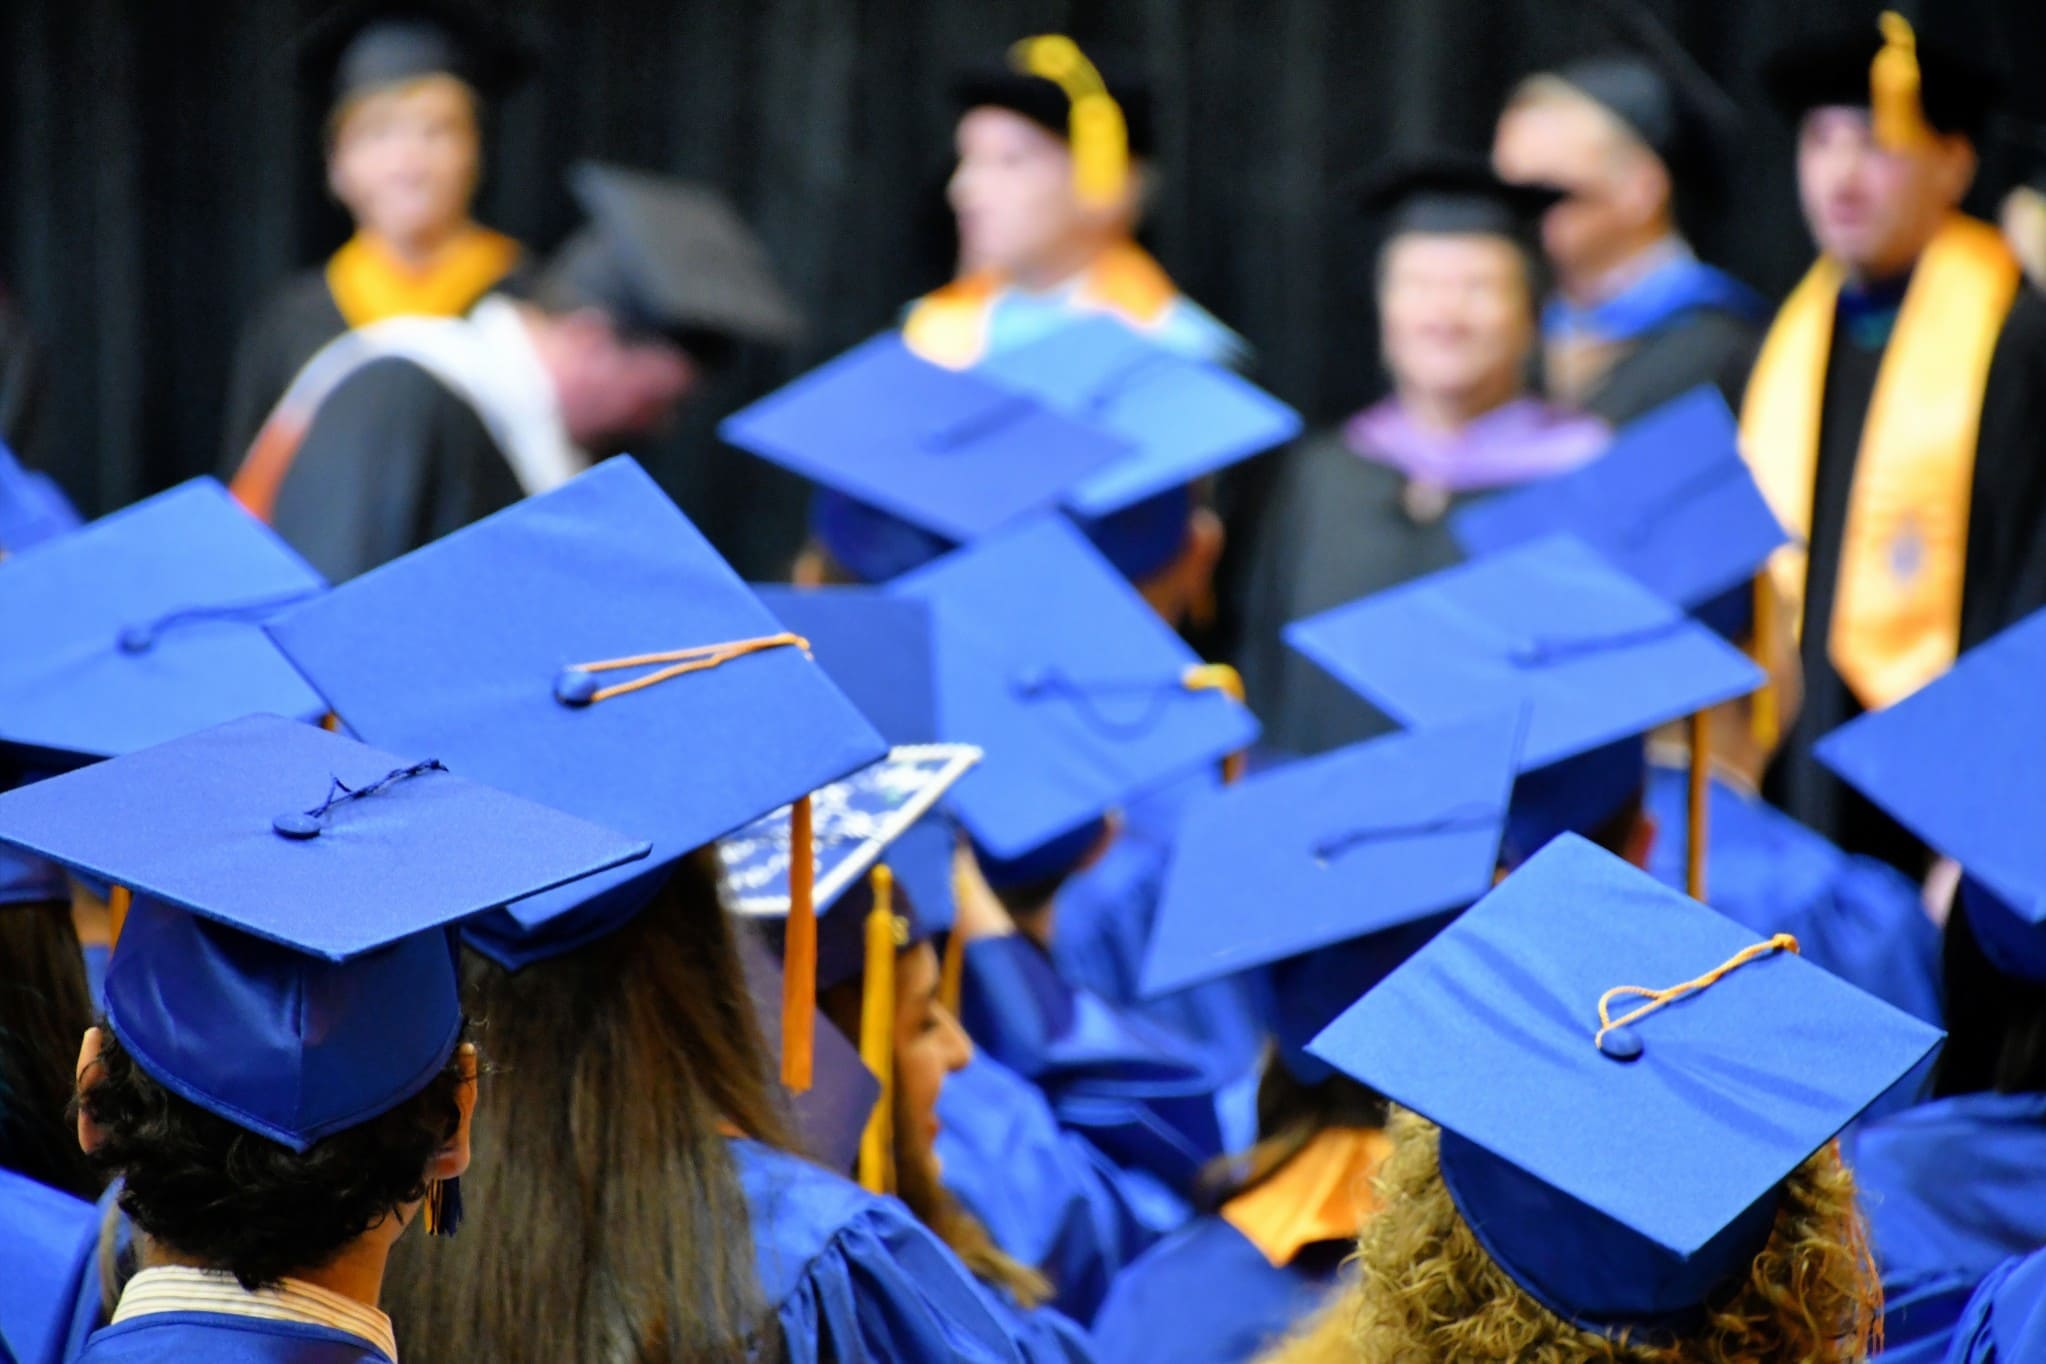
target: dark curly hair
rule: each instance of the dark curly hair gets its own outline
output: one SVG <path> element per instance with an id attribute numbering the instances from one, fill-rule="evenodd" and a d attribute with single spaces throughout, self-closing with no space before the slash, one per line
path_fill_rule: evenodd
<path id="1" fill-rule="evenodd" d="M 124 1179 L 119 1205 L 142 1231 L 170 1250 L 232 1274 L 248 1290 L 274 1284 L 289 1274 L 323 1266 L 403 1204 L 425 1197 L 429 1163 L 459 1128 L 460 1050 L 421 1092 L 380 1116 L 320 1140 L 302 1154 L 238 1126 L 167 1090 L 139 1066 L 102 1019 L 103 1049 L 72 1104 L 100 1128 L 102 1140 L 89 1159 L 102 1174 Z"/>

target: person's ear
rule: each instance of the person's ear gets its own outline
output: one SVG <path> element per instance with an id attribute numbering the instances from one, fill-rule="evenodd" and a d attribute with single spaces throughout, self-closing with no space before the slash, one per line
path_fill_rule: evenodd
<path id="1" fill-rule="evenodd" d="M 104 1038 L 100 1027 L 94 1026 L 85 1031 L 75 1069 L 75 1092 L 82 1098 L 98 1080 L 95 1075 L 103 1052 Z M 104 1142 L 104 1133 L 80 1102 L 77 1111 L 77 1138 L 81 1150 L 89 1155 Z"/>
<path id="2" fill-rule="evenodd" d="M 461 1080 L 454 1094 L 459 1116 L 456 1132 L 435 1156 L 429 1170 L 429 1178 L 441 1180 L 459 1178 L 467 1169 L 471 1160 L 471 1131 L 478 1084 L 478 1054 L 474 1045 L 466 1043 L 459 1048 L 456 1058 Z"/>
<path id="3" fill-rule="evenodd" d="M 1652 815 L 1644 811 L 1638 815 L 1624 845 L 1623 855 L 1625 860 L 1641 870 L 1647 870 L 1659 832 L 1658 823 Z"/>
<path id="4" fill-rule="evenodd" d="M 1972 143 L 1962 136 L 1948 133 L 1940 137 L 1935 146 L 1935 181 L 1942 201 L 1958 206 L 1972 185 L 1979 165 L 1977 153 Z"/>

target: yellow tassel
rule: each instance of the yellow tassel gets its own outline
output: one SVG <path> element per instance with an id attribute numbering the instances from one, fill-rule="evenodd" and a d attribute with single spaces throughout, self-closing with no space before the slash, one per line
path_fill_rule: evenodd
<path id="1" fill-rule="evenodd" d="M 1094 208 L 1114 207 L 1127 188 L 1130 159 L 1126 116 L 1108 91 L 1100 73 L 1069 37 L 1053 34 L 1023 39 L 1011 48 L 1011 63 L 1018 71 L 1054 82 L 1066 95 L 1070 104 L 1069 139 L 1074 162 L 1074 189 L 1083 203 Z"/>
<path id="2" fill-rule="evenodd" d="M 1765 681 L 1750 701 L 1750 733 L 1764 758 L 1776 752 L 1781 732 L 1780 700 L 1776 683 L 1776 621 L 1778 604 L 1773 581 L 1766 569 L 1754 579 L 1753 637 L 1750 654 L 1765 674 Z"/>
<path id="3" fill-rule="evenodd" d="M 1209 663 L 1190 667 L 1181 679 L 1185 690 L 1196 692 L 1212 690 L 1221 692 L 1239 705 L 1246 705 L 1246 692 L 1239 672 L 1229 664 Z M 1247 755 L 1241 751 L 1227 755 L 1223 761 L 1223 779 L 1225 784 L 1233 784 L 1241 779 L 1247 768 Z"/>
<path id="4" fill-rule="evenodd" d="M 814 857 L 811 798 L 807 795 L 792 803 L 790 819 L 789 905 L 784 944 L 784 996 L 782 1004 L 782 1084 L 792 1093 L 806 1093 L 812 1082 L 812 1052 L 816 986 L 817 944 L 814 904 Z"/>
<path id="5" fill-rule="evenodd" d="M 1909 21 L 1894 11 L 1885 11 L 1878 20 L 1885 43 L 1872 63 L 1870 81 L 1873 128 L 1878 145 L 1895 153 L 1920 149 L 1933 141 L 1933 134 L 1925 120 L 1922 99 L 1922 74 L 1917 53 L 1915 33 Z"/>
<path id="6" fill-rule="evenodd" d="M 869 873 L 874 901 L 866 922 L 860 1049 L 863 1061 L 880 1082 L 880 1094 L 862 1135 L 857 1176 L 862 1186 L 873 1193 L 892 1193 L 894 1184 L 892 1119 L 894 1027 L 897 1004 L 894 978 L 896 954 L 903 934 L 892 908 L 893 873 L 882 863 Z"/>

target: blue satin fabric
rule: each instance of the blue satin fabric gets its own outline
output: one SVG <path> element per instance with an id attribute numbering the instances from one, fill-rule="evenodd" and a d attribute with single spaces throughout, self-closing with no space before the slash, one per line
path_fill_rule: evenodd
<path id="1" fill-rule="evenodd" d="M 985 1306 L 1007 1333 L 1020 1357 L 1028 1364 L 1095 1364 L 1096 1357 L 1087 1332 L 1053 1306 L 1023 1307 L 998 1288 L 987 1283 L 978 1283 Z"/>
<path id="2" fill-rule="evenodd" d="M 1707 900 L 1713 907 L 1758 934 L 1789 932 L 1799 939 L 1801 955 L 1849 983 L 1937 1027 L 1943 1019 L 1939 931 L 1924 912 L 1917 887 L 1896 870 L 1872 858 L 1848 855 L 1795 819 L 1715 778 L 1709 786 Z M 1659 825 L 1648 869 L 1667 886 L 1684 889 L 1688 838 L 1688 773 L 1682 768 L 1650 765 L 1646 809 Z M 1863 1122 L 1910 1107 L 1922 1096 L 1933 1063 L 1930 1058 L 1870 1108 Z"/>
<path id="3" fill-rule="evenodd" d="M 1978 1093 L 1933 1101 L 1855 1129 L 1843 1139 L 1843 1155 L 1854 1172 L 1869 1221 L 1872 1245 L 1888 1299 L 1904 1301 L 1979 1281 L 2006 1258 L 2046 1246 L 2046 1095 Z"/>
<path id="4" fill-rule="evenodd" d="M 743 1139 L 729 1144 L 749 1211 L 759 1286 L 783 1329 L 788 1364 L 819 1364 L 823 1361 L 949 1360 L 1017 1364 L 1023 1359 L 964 1265 L 895 1199 L 878 1197 L 797 1157 Z"/>
<path id="5" fill-rule="evenodd" d="M 0 1358 L 15 1364 L 59 1364 L 70 1357 L 68 1343 L 73 1305 L 78 1301 L 96 1248 L 99 1219 L 95 1206 L 12 1172 L 0 1169 L 0 1254 Z"/>
<path id="6" fill-rule="evenodd" d="M 97 1332 L 80 1358 L 83 1364 L 161 1364 L 165 1361 L 203 1361 L 207 1364 L 389 1364 L 384 1354 L 369 1343 L 347 1333 L 307 1323 L 271 1321 L 201 1312 L 178 1312 L 139 1317 Z"/>
<path id="7" fill-rule="evenodd" d="M 1118 1274 L 1162 1234 L 1185 1221 L 1190 1211 L 1184 1199 L 1144 1172 L 1122 1169 L 1082 1134 L 1061 1128 L 1040 1090 L 980 1050 L 966 1067 L 948 1077 L 937 1101 L 940 1131 L 936 1146 L 946 1188 L 980 1221 L 1003 1251 L 1047 1275 L 1054 1287 L 1053 1305 L 1077 1321 L 1090 1320 Z"/>
<path id="8" fill-rule="evenodd" d="M 1224 1151 L 1215 1098 L 1224 1078 L 1216 1076 L 1175 1039 L 1062 980 L 1039 948 L 1018 934 L 975 941 L 966 948 L 962 1001 L 963 1021 L 977 1045 L 1042 1090 L 1062 1125 L 1084 1133 L 1117 1164 L 1151 1173 L 1175 1190 L 1190 1192 L 1201 1167 Z"/>
<path id="9" fill-rule="evenodd" d="M 1316 1310 L 1337 1285 L 1339 1265 L 1348 1243 L 1308 1248 L 1288 1266 L 1276 1267 L 1235 1228 L 1218 1216 L 1205 1214 L 1158 1243 L 1118 1278 L 1092 1327 L 1096 1353 L 1105 1361 L 1156 1359 L 1182 1364 L 1244 1364 Z"/>
<path id="10" fill-rule="evenodd" d="M 2019 1364 L 2023 1361 L 2046 1360 L 2046 1249 L 2004 1262 L 1988 1275 L 1966 1305 L 1952 1334 L 1945 1360 L 1950 1364 Z"/>
<path id="11" fill-rule="evenodd" d="M 1607 341 L 1629 341 L 1661 330 L 1695 311 L 1721 311 L 1758 323 L 1767 319 L 1769 308 L 1758 293 L 1731 276 L 1686 254 L 1665 263 L 1610 300 L 1587 307 L 1577 307 L 1556 296 L 1543 308 L 1542 329 L 1545 337 L 1557 339 L 1583 336 Z"/>

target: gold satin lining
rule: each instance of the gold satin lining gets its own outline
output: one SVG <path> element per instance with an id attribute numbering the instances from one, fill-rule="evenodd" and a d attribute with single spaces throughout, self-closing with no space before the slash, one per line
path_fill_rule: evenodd
<path id="1" fill-rule="evenodd" d="M 1955 213 L 1919 259 L 1878 373 L 1851 484 L 1828 649 L 1835 667 L 1865 707 L 1886 707 L 1944 672 L 1957 657 L 1972 478 L 1982 404 L 1995 345 L 2018 288 L 2019 268 L 1995 229 Z M 1799 542 L 1776 552 L 1769 569 L 1801 628 L 1824 388 L 1834 317 L 1844 273 L 1837 263 L 1821 257 L 1785 303 L 1769 333 L 1749 383 L 1742 414 L 1742 449 L 1773 511 Z"/>
<path id="2" fill-rule="evenodd" d="M 377 239 L 359 232 L 330 257 L 325 272 L 329 289 L 345 321 L 353 329 L 398 316 L 459 317 L 514 268 L 522 252 L 516 240 L 480 226 L 473 226 L 442 247 L 431 264 L 418 271 L 401 262 Z"/>
<path id="3" fill-rule="evenodd" d="M 968 369 L 984 357 L 995 305 L 1008 282 L 995 271 L 982 271 L 960 278 L 917 301 L 903 325 L 903 339 L 910 349 L 930 362 L 954 369 Z M 1087 268 L 1074 299 L 1078 309 L 1107 312 L 1139 329 L 1156 328 L 1180 293 L 1158 262 L 1135 243 L 1124 241 L 1108 248 Z"/>
<path id="4" fill-rule="evenodd" d="M 1286 1267 L 1308 1244 L 1355 1239 L 1378 1205 L 1372 1182 L 1393 1144 L 1382 1130 L 1331 1128 L 1319 1134 L 1297 1155 L 1262 1182 L 1223 1205 L 1219 1215 L 1247 1238 L 1275 1267 Z"/>

